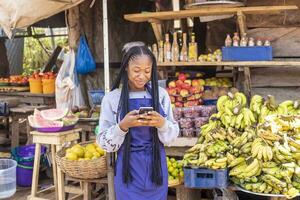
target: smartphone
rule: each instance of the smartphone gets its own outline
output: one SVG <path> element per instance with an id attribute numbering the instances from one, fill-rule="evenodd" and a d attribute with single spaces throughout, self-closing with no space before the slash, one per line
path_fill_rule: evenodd
<path id="1" fill-rule="evenodd" d="M 140 107 L 139 109 L 139 113 L 140 115 L 145 114 L 146 114 L 151 111 L 153 111 L 153 107 Z"/>

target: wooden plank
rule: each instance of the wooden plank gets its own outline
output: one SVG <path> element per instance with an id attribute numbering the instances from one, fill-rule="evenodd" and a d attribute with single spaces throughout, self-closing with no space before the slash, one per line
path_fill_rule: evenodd
<path id="1" fill-rule="evenodd" d="M 288 60 L 284 60 L 264 61 L 233 61 L 213 62 L 176 62 L 162 63 L 158 63 L 158 66 L 161 67 L 172 67 L 176 66 L 180 67 L 187 66 L 214 66 L 212 67 L 219 66 L 234 66 L 239 67 L 248 66 L 252 68 L 259 67 L 278 67 L 282 68 L 283 67 L 287 67 L 291 66 L 300 67 L 300 61 L 291 61 L 291 59 L 286 59 Z"/>
<path id="2" fill-rule="evenodd" d="M 51 147 L 52 164 L 53 175 L 53 179 L 55 190 L 55 198 L 58 199 L 58 189 L 57 174 L 57 168 L 56 157 L 55 159 L 56 155 L 56 150 L 55 145 L 52 144 Z"/>
<path id="3" fill-rule="evenodd" d="M 243 35 L 247 32 L 246 17 L 243 12 L 239 11 L 237 14 L 237 19 L 239 27 L 239 28 L 241 35 Z"/>
<path id="4" fill-rule="evenodd" d="M 157 42 L 161 41 L 163 40 L 163 36 L 161 23 L 157 22 L 159 23 L 155 22 L 151 22 L 151 25 L 154 32 L 154 34 L 156 38 Z"/>
<path id="5" fill-rule="evenodd" d="M 235 14 L 238 12 L 242 12 L 245 14 L 258 14 L 277 13 L 281 11 L 288 10 L 295 10 L 299 8 L 296 6 L 258 6 L 256 7 L 249 7 L 227 8 L 218 8 L 214 7 L 197 9 L 193 10 L 170 11 L 160 12 L 153 12 L 138 14 L 130 14 L 124 15 L 124 18 L 129 21 L 136 22 L 146 22 L 150 20 L 151 19 L 162 20 L 166 20 L 179 19 L 191 17 L 208 16 L 220 15 L 229 14 Z"/>
<path id="6" fill-rule="evenodd" d="M 252 87 L 287 87 L 300 86 L 299 75 L 300 77 L 300 68 L 290 67 L 288 68 L 268 68 L 252 69 L 251 72 L 251 79 Z"/>
<path id="7" fill-rule="evenodd" d="M 195 200 L 202 199 L 201 196 L 201 190 L 197 189 L 192 189 L 186 188 L 182 185 L 181 185 L 177 187 L 176 188 L 176 200 Z"/>
<path id="8" fill-rule="evenodd" d="M 191 138 L 183 137 L 179 137 L 177 138 L 169 145 L 166 146 L 169 147 L 191 147 L 195 145 L 198 139 L 198 138 L 195 137 Z"/>
<path id="9" fill-rule="evenodd" d="M 271 42 L 273 50 L 273 56 L 276 57 L 300 57 L 300 28 L 298 27 L 290 27 L 288 28 L 263 28 L 251 29 L 247 32 L 249 36 L 249 37 L 260 38 L 268 38 Z"/>
<path id="10" fill-rule="evenodd" d="M 251 28 L 259 28 L 265 27 L 263 28 L 270 27 L 268 28 L 275 27 L 285 27 L 296 26 L 300 26 L 300 12 L 297 10 L 289 10 L 291 11 L 286 11 L 276 15 L 251 15 L 247 16 L 247 26 Z M 259 0 L 251 0 L 246 2 L 246 6 L 268 6 L 289 5 L 295 5 L 300 6 L 300 1 L 298 0 L 263 0 L 265 1 Z"/>
<path id="11" fill-rule="evenodd" d="M 61 170 L 59 166 L 57 168 L 57 174 L 58 190 L 58 200 L 65 200 L 65 189 L 64 174 Z M 56 148 L 56 152 L 60 151 L 62 148 L 62 146 L 61 145 L 57 145 Z"/>
<path id="12" fill-rule="evenodd" d="M 15 148 L 15 147 L 19 146 L 19 117 L 17 116 L 12 116 L 12 131 L 11 144 L 11 148 Z"/>
<path id="13" fill-rule="evenodd" d="M 245 77 L 244 86 L 244 92 L 248 99 L 248 102 L 251 98 L 251 80 L 250 71 L 249 67 L 245 67 L 244 70 L 244 79 Z"/>
<path id="14" fill-rule="evenodd" d="M 66 131 L 51 133 L 47 133 L 47 136 L 61 136 L 73 133 L 77 133 L 83 130 L 79 128 L 78 129 L 74 129 Z M 32 131 L 30 134 L 34 135 L 45 136 L 45 133 L 40 132 L 36 131 Z"/>

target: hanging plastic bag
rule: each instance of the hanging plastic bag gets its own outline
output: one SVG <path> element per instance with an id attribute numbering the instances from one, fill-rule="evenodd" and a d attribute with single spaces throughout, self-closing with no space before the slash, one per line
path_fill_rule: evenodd
<path id="1" fill-rule="evenodd" d="M 80 74 L 87 74 L 96 70 L 96 64 L 88 46 L 85 36 L 81 36 L 80 39 L 78 50 L 76 58 L 76 71 Z"/>
<path id="2" fill-rule="evenodd" d="M 56 107 L 59 108 L 66 108 L 70 109 L 74 106 L 81 106 L 85 105 L 82 96 L 79 82 L 76 78 L 77 75 L 74 69 L 75 67 L 75 54 L 73 50 L 70 50 L 70 52 L 64 55 L 64 60 L 60 69 L 57 76 L 55 85 L 56 85 L 55 95 L 56 101 Z"/>

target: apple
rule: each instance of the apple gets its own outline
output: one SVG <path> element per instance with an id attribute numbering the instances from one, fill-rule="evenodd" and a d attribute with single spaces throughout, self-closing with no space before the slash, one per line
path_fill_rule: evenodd
<path id="1" fill-rule="evenodd" d="M 187 97 L 189 95 L 189 91 L 185 89 L 182 89 L 180 92 L 180 96 L 185 97 Z"/>
<path id="2" fill-rule="evenodd" d="M 191 87 L 192 86 L 186 83 L 183 83 L 181 87 L 183 89 L 189 90 Z"/>
<path id="3" fill-rule="evenodd" d="M 201 98 L 203 94 L 202 93 L 199 93 L 194 95 L 195 97 L 195 99 L 200 99 Z"/>
<path id="4" fill-rule="evenodd" d="M 189 79 L 187 80 L 185 80 L 184 83 L 186 83 L 190 85 L 191 86 L 192 85 L 192 81 Z"/>
<path id="5" fill-rule="evenodd" d="M 176 90 L 176 94 L 179 94 L 181 90 L 181 87 L 175 87 L 174 89 Z"/>
<path id="6" fill-rule="evenodd" d="M 176 101 L 181 102 L 183 102 L 183 97 L 179 96 L 177 98 L 176 96 Z"/>
<path id="7" fill-rule="evenodd" d="M 168 87 L 171 88 L 175 88 L 176 86 L 176 85 L 175 81 L 172 81 L 168 83 Z"/>
<path id="8" fill-rule="evenodd" d="M 180 73 L 178 72 L 176 72 L 175 75 L 175 77 L 178 77 Z"/>
<path id="9" fill-rule="evenodd" d="M 178 79 L 184 82 L 186 79 L 186 75 L 182 73 L 181 73 L 178 75 Z"/>
<path id="10" fill-rule="evenodd" d="M 199 86 L 198 87 L 192 86 L 189 90 L 191 94 L 197 94 L 201 92 Z"/>
<path id="11" fill-rule="evenodd" d="M 203 99 L 201 98 L 198 100 L 199 104 L 199 105 L 203 105 Z"/>
<path id="12" fill-rule="evenodd" d="M 197 106 L 199 103 L 199 101 L 195 100 L 191 100 L 193 101 L 189 101 L 184 104 L 188 107 L 195 106 Z"/>
<path id="13" fill-rule="evenodd" d="M 192 95 L 188 97 L 187 98 L 188 101 L 192 101 L 195 100 L 195 96 L 193 95 Z"/>
<path id="14" fill-rule="evenodd" d="M 185 73 L 186 78 L 188 78 L 192 76 L 188 73 Z"/>
<path id="15" fill-rule="evenodd" d="M 196 73 L 196 77 L 198 78 L 203 77 L 203 74 L 201 73 Z"/>
<path id="16" fill-rule="evenodd" d="M 185 83 L 181 80 L 177 80 L 176 83 L 176 87 L 177 87 L 181 88 L 183 83 Z"/>
<path id="17" fill-rule="evenodd" d="M 191 85 L 195 87 L 199 85 L 200 85 L 200 84 L 199 80 L 193 80 Z"/>
<path id="18" fill-rule="evenodd" d="M 177 107 L 183 107 L 183 104 L 180 102 L 176 102 L 175 105 Z"/>
<path id="19" fill-rule="evenodd" d="M 174 96 L 170 96 L 171 103 L 175 103 L 176 100 Z"/>
<path id="20" fill-rule="evenodd" d="M 200 85 L 198 86 L 196 86 L 198 93 L 201 92 L 205 91 L 204 90 L 204 86 Z"/>
<path id="21" fill-rule="evenodd" d="M 169 95 L 172 95 L 170 96 L 175 95 L 177 94 L 177 92 L 175 88 L 168 88 L 167 90 Z"/>

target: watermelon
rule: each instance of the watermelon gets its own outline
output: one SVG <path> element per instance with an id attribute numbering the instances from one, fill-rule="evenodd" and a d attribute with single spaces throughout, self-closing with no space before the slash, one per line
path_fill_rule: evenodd
<path id="1" fill-rule="evenodd" d="M 42 117 L 43 118 L 47 120 L 53 120 L 51 121 L 58 120 L 59 120 L 63 118 L 68 114 L 69 110 L 67 109 L 47 109 L 49 110 L 44 110 L 40 111 L 40 113 Z"/>
<path id="2" fill-rule="evenodd" d="M 32 115 L 28 117 L 29 122 L 32 127 L 37 128 L 46 128 L 55 127 L 60 128 L 58 127 L 63 127 L 64 123 L 61 121 L 50 120 L 43 118 L 41 112 L 39 110 L 35 109 L 33 117 Z"/>

